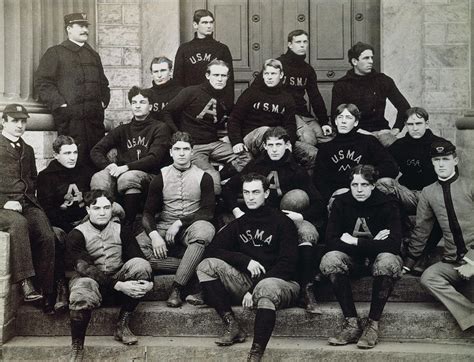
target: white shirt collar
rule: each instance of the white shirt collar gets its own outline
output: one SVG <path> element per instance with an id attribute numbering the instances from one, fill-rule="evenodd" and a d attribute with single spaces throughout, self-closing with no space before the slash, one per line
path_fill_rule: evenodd
<path id="1" fill-rule="evenodd" d="M 71 39 L 69 39 L 70 41 L 76 44 L 81 47 L 84 46 L 85 42 L 83 43 L 78 42 Z"/>

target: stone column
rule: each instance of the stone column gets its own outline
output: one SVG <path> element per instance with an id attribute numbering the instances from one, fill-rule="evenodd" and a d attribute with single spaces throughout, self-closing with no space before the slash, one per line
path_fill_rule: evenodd
<path id="1" fill-rule="evenodd" d="M 13 295 L 10 282 L 9 263 L 10 254 L 9 235 L 8 233 L 0 232 L 0 344 L 4 343 L 14 335 L 14 318 L 16 310 L 15 303 L 12 303 Z"/>
<path id="2" fill-rule="evenodd" d="M 473 180 L 474 178 L 474 164 L 473 160 L 474 154 L 474 110 L 469 110 L 464 116 L 457 119 L 456 124 L 457 129 L 456 136 L 457 153 L 460 160 L 459 167 L 460 174 Z"/>

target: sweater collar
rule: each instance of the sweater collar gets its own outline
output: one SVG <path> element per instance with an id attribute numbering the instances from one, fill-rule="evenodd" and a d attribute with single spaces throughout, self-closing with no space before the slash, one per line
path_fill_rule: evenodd
<path id="1" fill-rule="evenodd" d="M 297 64 L 301 64 L 305 63 L 305 61 L 306 55 L 299 55 L 295 53 L 290 49 L 288 47 L 286 54 L 285 52 L 284 56 L 290 63 Z"/>
<path id="2" fill-rule="evenodd" d="M 153 90 L 161 92 L 169 91 L 167 90 L 172 87 L 175 83 L 173 79 L 171 79 L 167 82 L 159 85 L 152 81 L 152 86 Z"/>
<path id="3" fill-rule="evenodd" d="M 431 144 L 433 141 L 433 134 L 430 129 L 427 129 L 425 133 L 421 138 L 418 139 L 412 138 L 407 131 L 406 136 L 405 134 L 406 141 L 412 144 Z"/>
<path id="4" fill-rule="evenodd" d="M 192 40 L 200 42 L 206 42 L 214 40 L 213 35 L 213 34 L 205 36 L 204 38 L 200 38 L 197 36 L 197 32 L 194 33 L 194 39 Z"/>
<path id="5" fill-rule="evenodd" d="M 245 206 L 246 210 L 245 214 L 252 219 L 262 217 L 269 215 L 270 211 L 271 211 L 271 207 L 266 205 L 263 205 L 257 209 L 249 209 L 246 207 Z"/>

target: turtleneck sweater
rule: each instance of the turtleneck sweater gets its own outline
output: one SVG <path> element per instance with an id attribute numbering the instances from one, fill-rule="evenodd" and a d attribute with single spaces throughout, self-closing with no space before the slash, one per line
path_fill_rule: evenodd
<path id="1" fill-rule="evenodd" d="M 394 159 L 375 137 L 358 133 L 356 129 L 346 134 L 342 134 L 338 133 L 332 141 L 319 145 L 319 148 L 315 164 L 314 180 L 316 187 L 326 199 L 329 199 L 332 193 L 337 189 L 349 187 L 349 176 L 351 168 L 361 164 L 369 164 L 374 166 L 379 173 L 379 177 L 388 177 L 395 178 L 398 174 L 398 167 Z"/>
<path id="2" fill-rule="evenodd" d="M 152 98 L 149 102 L 153 105 L 151 113 L 152 118 L 159 119 L 159 115 L 160 113 L 168 103 L 172 99 L 184 88 L 177 84 L 175 80 L 172 79 L 164 84 L 158 85 L 152 80 L 152 87 L 148 89 L 152 92 Z"/>
<path id="3" fill-rule="evenodd" d="M 117 127 L 112 130 L 100 141 L 95 145 L 91 151 L 91 158 L 97 167 L 103 169 L 112 163 L 107 157 L 107 153 L 113 148 L 117 148 L 117 165 L 127 165 L 130 170 L 138 170 L 149 172 L 157 173 L 162 166 L 169 163 L 169 144 L 171 136 L 171 129 L 163 122 L 157 121 L 149 115 L 144 121 L 137 121 L 134 117 L 131 122 Z"/>
<path id="4" fill-rule="evenodd" d="M 296 106 L 296 114 L 307 117 L 311 117 L 304 94 L 307 93 L 312 109 L 318 120 L 321 125 L 328 124 L 327 110 L 323 99 L 317 85 L 317 76 L 314 68 L 305 61 L 306 55 L 298 55 L 289 49 L 286 53 L 281 55 L 278 59 L 282 62 L 284 74 L 283 82 L 285 90 L 293 96 Z"/>
<path id="5" fill-rule="evenodd" d="M 283 89 L 281 83 L 274 87 L 269 87 L 263 82 L 255 82 L 241 94 L 234 107 L 227 125 L 229 137 L 232 145 L 243 143 L 243 138 L 249 133 L 257 128 L 264 126 L 273 127 L 280 126 L 286 129 L 293 145 L 296 139 L 295 103 L 292 96 Z"/>
<path id="6" fill-rule="evenodd" d="M 276 277 L 286 280 L 294 280 L 298 253 L 297 232 L 293 221 L 280 211 L 264 205 L 256 209 L 250 210 L 246 209 L 244 215 L 233 221 L 217 233 L 213 241 L 206 250 L 205 257 L 211 257 L 218 258 L 230 264 L 240 271 L 249 274 L 247 267 L 250 261 L 254 260 L 263 265 L 266 271 L 262 278 Z"/>

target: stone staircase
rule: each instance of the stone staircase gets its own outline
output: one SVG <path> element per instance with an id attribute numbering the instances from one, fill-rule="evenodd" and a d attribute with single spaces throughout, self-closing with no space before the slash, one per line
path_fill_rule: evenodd
<path id="1" fill-rule="evenodd" d="M 324 315 L 308 315 L 300 308 L 291 308 L 277 312 L 277 322 L 274 333 L 266 352 L 264 361 L 382 361 L 474 361 L 474 331 L 462 332 L 448 311 L 422 289 L 418 277 L 404 276 L 397 284 L 390 300 L 386 307 L 380 324 L 381 341 L 375 349 L 368 351 L 359 350 L 353 345 L 338 347 L 328 346 L 326 340 L 342 325 L 342 314 L 327 281 L 321 282 L 316 292 Z M 118 312 L 117 307 L 105 307 L 94 311 L 86 340 L 86 359 L 104 361 L 108 360 L 159 361 L 243 361 L 250 347 L 251 337 L 245 343 L 228 347 L 218 347 L 212 342 L 222 329 L 220 320 L 213 309 L 206 307 L 196 307 L 186 304 L 177 309 L 167 308 L 165 302 L 173 279 L 171 275 L 156 276 L 154 289 L 139 306 L 131 323 L 132 330 L 139 336 L 139 345 L 127 347 L 113 340 L 113 331 Z M 15 322 L 16 336 L 2 346 L 2 360 L 66 360 L 70 344 L 68 315 L 46 316 L 36 306 L 22 305 L 17 312 Z M 360 317 L 367 317 L 371 290 L 371 278 L 365 277 L 354 282 L 353 291 Z M 251 336 L 253 327 L 254 312 L 234 307 L 237 317 Z"/>

